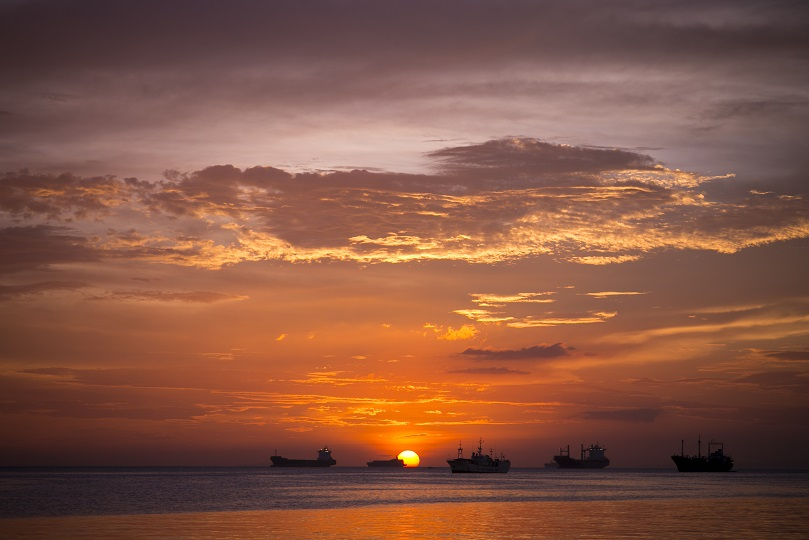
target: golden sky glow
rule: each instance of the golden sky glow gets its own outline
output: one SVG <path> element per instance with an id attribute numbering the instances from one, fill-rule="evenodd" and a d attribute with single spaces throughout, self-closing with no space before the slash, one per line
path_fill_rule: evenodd
<path id="1" fill-rule="evenodd" d="M 615 467 L 666 466 L 683 439 L 720 439 L 741 468 L 766 467 L 772 450 L 809 444 L 804 420 L 809 409 L 809 198 L 805 152 L 809 107 L 805 9 L 762 1 L 710 2 L 683 10 L 678 2 L 476 3 L 318 2 L 315 10 L 290 2 L 179 2 L 169 11 L 159 2 L 45 1 L 0 3 L 0 61 L 6 77 L 0 95 L 0 360 L 0 464 L 266 464 L 271 453 L 308 458 L 326 443 L 340 466 L 359 466 L 412 449 L 426 466 L 443 466 L 460 441 L 484 440 L 518 467 L 542 466 L 560 446 L 602 442 Z M 779 467 L 804 467 L 801 456 L 788 457 Z"/>

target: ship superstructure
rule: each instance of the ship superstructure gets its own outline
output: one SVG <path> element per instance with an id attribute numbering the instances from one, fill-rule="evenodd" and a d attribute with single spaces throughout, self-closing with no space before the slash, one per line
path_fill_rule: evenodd
<path id="1" fill-rule="evenodd" d="M 566 448 L 560 448 L 559 455 L 554 456 L 554 461 L 558 464 L 560 468 L 571 469 L 601 469 L 607 467 L 611 461 L 604 455 L 605 449 L 597 443 L 594 445 L 592 444 L 586 449 L 582 443 L 581 450 L 580 459 L 570 458 L 570 448 L 569 444 Z"/>

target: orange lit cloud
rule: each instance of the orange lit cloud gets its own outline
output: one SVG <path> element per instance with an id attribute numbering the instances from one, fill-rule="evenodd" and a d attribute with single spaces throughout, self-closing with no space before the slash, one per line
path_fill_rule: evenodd
<path id="1" fill-rule="evenodd" d="M 731 253 L 753 246 L 809 236 L 806 201 L 800 197 L 785 199 L 762 193 L 740 201 L 710 201 L 700 189 L 705 184 L 731 180 L 726 177 L 708 177 L 660 168 L 648 157 L 617 150 L 596 150 L 549 144 L 532 139 L 510 139 L 434 152 L 434 156 L 444 158 L 439 174 L 422 176 L 360 171 L 294 175 L 268 166 L 242 170 L 229 166 L 215 166 L 189 174 L 174 174 L 157 182 L 39 175 L 10 175 L 0 180 L 3 189 L 14 194 L 0 206 L 7 215 L 26 223 L 51 243 L 65 239 L 64 250 L 78 244 L 93 258 L 137 259 L 159 263 L 215 269 L 244 262 L 277 260 L 295 262 L 342 260 L 369 263 L 429 260 L 504 261 L 542 254 L 585 264 L 631 261 L 661 249 L 702 250 Z M 48 261 L 35 243 L 19 254 L 20 264 Z M 538 293 L 520 293 L 515 297 L 492 297 L 499 302 L 551 301 Z M 490 179 L 502 174 L 498 191 L 477 184 L 476 174 L 484 172 Z M 46 223 L 69 222 L 70 237 Z M 6 229 L 4 233 L 17 235 L 25 229 Z M 564 160 L 564 170 L 555 169 L 558 160 Z"/>

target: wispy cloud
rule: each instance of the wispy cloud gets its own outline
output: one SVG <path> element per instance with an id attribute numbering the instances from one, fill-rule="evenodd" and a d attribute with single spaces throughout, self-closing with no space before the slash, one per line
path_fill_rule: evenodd
<path id="1" fill-rule="evenodd" d="M 665 412 L 661 409 L 652 409 L 640 408 L 638 409 L 604 410 L 596 411 L 588 411 L 583 413 L 583 417 L 590 420 L 611 421 L 640 422 L 652 422 Z"/>
<path id="2" fill-rule="evenodd" d="M 528 375 L 530 372 L 508 368 L 500 367 L 491 367 L 487 368 L 473 368 L 450 370 L 447 373 L 454 374 L 488 375 Z"/>
<path id="3" fill-rule="evenodd" d="M 114 290 L 100 296 L 91 297 L 92 300 L 140 301 L 165 302 L 200 303 L 212 303 L 226 301 L 239 301 L 246 300 L 247 296 L 237 296 L 205 291 L 191 291 L 187 292 L 167 291 L 143 290 Z"/>
<path id="4" fill-rule="evenodd" d="M 0 285 L 0 301 L 21 297 L 34 296 L 54 291 L 73 291 L 88 287 L 89 284 L 81 282 L 57 281 L 49 281 L 47 282 L 42 282 L 10 286 Z"/>

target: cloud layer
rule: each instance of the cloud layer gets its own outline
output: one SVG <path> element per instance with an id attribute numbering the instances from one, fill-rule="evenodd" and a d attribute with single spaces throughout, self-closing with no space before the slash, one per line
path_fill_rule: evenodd
<path id="1" fill-rule="evenodd" d="M 292 262 L 343 260 L 364 263 L 447 260 L 489 263 L 542 255 L 587 264 L 621 263 L 660 250 L 707 250 L 730 254 L 749 247 L 809 236 L 809 214 L 804 197 L 756 193 L 733 199 L 710 198 L 705 191 L 709 183 L 733 182 L 732 176 L 710 177 L 661 167 L 651 157 L 622 151 L 570 147 L 529 139 L 508 139 L 445 149 L 428 157 L 439 158 L 435 175 L 419 175 L 364 171 L 291 174 L 275 167 L 256 167 L 244 170 L 224 164 L 189 173 L 168 172 L 162 181 L 11 173 L 0 179 L 0 208 L 4 216 L 5 271 L 69 261 L 104 258 L 141 260 L 213 269 L 242 262 L 278 260 Z"/>

